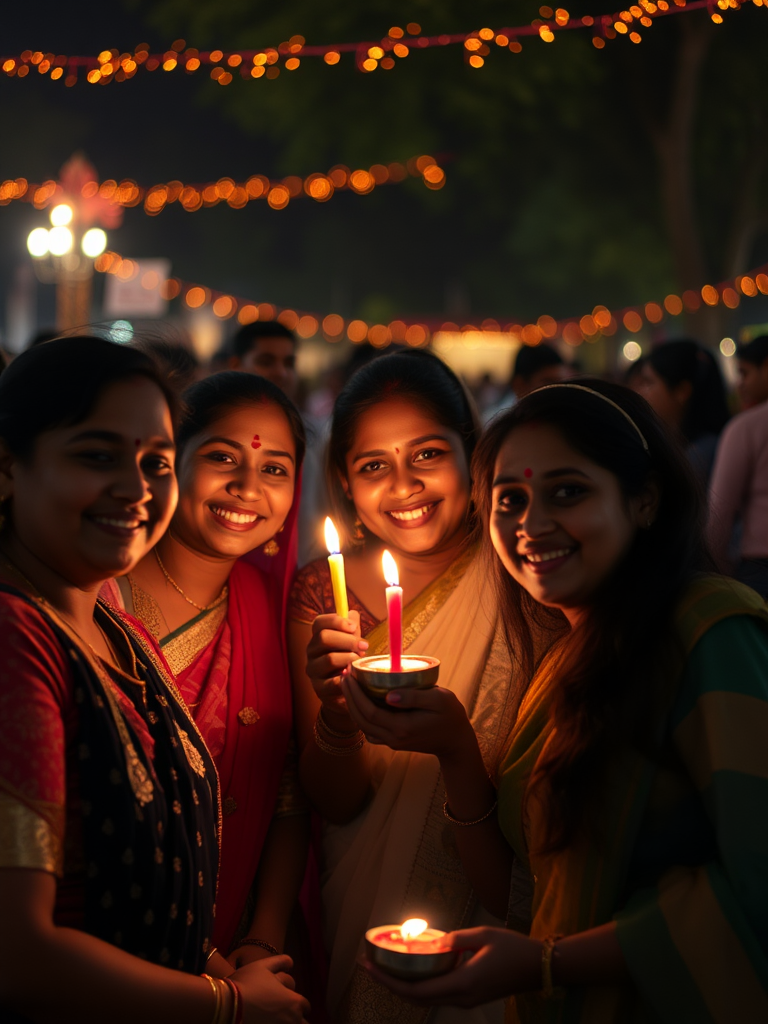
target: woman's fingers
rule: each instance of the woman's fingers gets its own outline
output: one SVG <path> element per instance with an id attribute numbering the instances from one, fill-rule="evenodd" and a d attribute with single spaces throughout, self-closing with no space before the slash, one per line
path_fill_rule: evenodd
<path id="1" fill-rule="evenodd" d="M 293 968 L 293 961 L 290 956 L 283 954 L 279 954 L 259 961 L 261 967 L 265 967 L 273 973 L 278 974 L 288 972 Z"/>
<path id="2" fill-rule="evenodd" d="M 374 979 L 397 995 L 417 1005 L 460 1005 L 464 994 L 464 988 L 459 979 L 458 985 L 456 975 L 461 969 L 426 981 L 403 981 L 386 974 L 368 960 L 361 960 L 362 964 Z"/>
<path id="3" fill-rule="evenodd" d="M 308 657 L 314 657 L 329 652 L 354 652 L 360 657 L 368 648 L 368 642 L 352 634 L 330 629 L 322 629 L 314 634 L 307 647 Z"/>
<path id="4" fill-rule="evenodd" d="M 436 713 L 444 712 L 448 705 L 457 700 L 450 690 L 435 686 L 428 689 L 414 689 L 405 687 L 392 691 L 387 698 L 387 703 L 394 709 L 416 709 Z"/>

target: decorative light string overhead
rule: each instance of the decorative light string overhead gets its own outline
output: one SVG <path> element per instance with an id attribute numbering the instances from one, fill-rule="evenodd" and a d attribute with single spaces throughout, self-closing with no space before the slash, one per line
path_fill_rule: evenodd
<path id="1" fill-rule="evenodd" d="M 553 42 L 558 32 L 569 30 L 591 31 L 593 45 L 601 50 L 608 40 L 624 37 L 632 43 L 641 43 L 643 33 L 659 17 L 707 9 L 716 25 L 723 22 L 723 11 L 738 9 L 750 0 L 638 0 L 636 4 L 613 14 L 572 18 L 566 9 L 541 6 L 540 17 L 525 25 L 495 29 L 484 28 L 466 33 L 424 35 L 418 23 L 408 23 L 405 28 L 393 26 L 384 38 L 374 41 L 318 45 L 307 45 L 304 36 L 296 35 L 276 46 L 257 50 L 202 50 L 188 47 L 185 40 L 178 38 L 165 53 L 151 54 L 149 44 L 140 44 L 131 52 L 105 48 L 98 56 L 75 56 L 27 49 L 19 55 L 0 57 L 0 69 L 8 77 L 27 77 L 32 70 L 72 87 L 78 83 L 81 70 L 87 83 L 102 85 L 130 80 L 141 70 L 149 72 L 182 70 L 189 74 L 209 70 L 210 77 L 223 86 L 230 84 L 236 74 L 244 80 L 277 78 L 283 70 L 290 72 L 297 70 L 305 58 L 321 58 L 327 66 L 339 65 L 344 54 L 351 54 L 357 69 L 363 72 L 390 70 L 414 51 L 456 45 L 462 47 L 466 63 L 473 68 L 482 68 L 493 47 L 517 53 L 523 48 L 519 38 L 537 37 L 547 43 Z M 768 7 L 768 0 L 751 0 L 755 7 Z"/>
<path id="2" fill-rule="evenodd" d="M 175 180 L 146 187 L 140 186 L 131 179 L 84 182 L 80 190 L 82 198 L 88 200 L 97 197 L 117 207 L 134 207 L 143 202 L 144 211 L 151 217 L 161 213 L 166 206 L 177 201 L 188 213 L 225 202 L 233 209 L 241 209 L 253 200 L 264 199 L 272 209 L 282 210 L 294 199 L 305 196 L 324 203 L 338 191 L 350 191 L 360 195 L 369 194 L 378 185 L 400 183 L 409 177 L 420 178 L 430 190 L 440 190 L 446 182 L 445 172 L 430 155 L 422 155 L 410 159 L 405 163 L 374 164 L 368 169 L 351 170 L 344 165 L 336 165 L 325 174 L 314 173 L 304 177 L 294 175 L 275 181 L 263 175 L 254 175 L 240 183 L 227 176 L 206 184 L 192 185 Z M 6 205 L 15 200 L 29 202 L 41 210 L 66 198 L 68 193 L 61 183 L 52 179 L 39 184 L 30 183 L 24 177 L 0 181 L 0 205 Z"/>
<path id="3" fill-rule="evenodd" d="M 142 272 L 140 263 L 108 250 L 94 261 L 96 271 L 112 274 L 127 281 L 141 276 L 140 285 L 148 290 L 158 290 L 165 300 L 181 299 L 191 309 L 209 306 L 217 317 L 223 320 L 236 317 L 240 324 L 276 319 L 305 339 L 319 334 L 330 342 L 338 342 L 345 338 L 354 343 L 368 342 L 381 349 L 394 342 L 419 347 L 428 344 L 434 334 L 465 335 L 468 342 L 477 343 L 479 333 L 508 334 L 510 342 L 534 346 L 543 341 L 561 338 L 572 347 L 614 335 L 621 326 L 631 334 L 638 334 L 647 324 L 654 328 L 668 317 L 675 317 L 684 312 L 695 313 L 704 305 L 736 309 L 744 297 L 768 295 L 768 264 L 716 286 L 707 284 L 698 291 L 686 290 L 681 296 L 670 294 L 662 301 L 615 310 L 599 305 L 585 316 L 557 320 L 547 315 L 540 316 L 535 323 L 518 324 L 487 318 L 478 323 L 461 325 L 434 319 L 416 321 L 404 318 L 386 323 L 369 323 L 360 319 L 347 319 L 335 313 L 325 315 L 280 307 L 266 302 L 258 303 L 175 277 L 162 280 L 155 271 Z"/>

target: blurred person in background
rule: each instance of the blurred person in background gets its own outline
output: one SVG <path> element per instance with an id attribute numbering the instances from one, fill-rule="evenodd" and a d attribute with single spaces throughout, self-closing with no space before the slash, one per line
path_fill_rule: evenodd
<path id="1" fill-rule="evenodd" d="M 737 347 L 736 356 L 738 371 L 737 390 L 742 409 L 749 409 L 768 401 L 768 335 L 761 335 L 748 343 Z"/>
<path id="2" fill-rule="evenodd" d="M 229 368 L 259 375 L 269 380 L 282 390 L 291 401 L 296 402 L 299 382 L 296 368 L 297 340 L 293 332 L 278 321 L 258 321 L 239 328 L 231 342 Z"/>
<path id="3" fill-rule="evenodd" d="M 702 485 L 706 487 L 710 477 L 720 434 L 729 417 L 724 380 L 713 354 L 693 339 L 683 339 L 664 343 L 656 347 L 646 356 L 640 369 L 632 380 L 630 386 L 645 398 L 657 414 L 684 445 L 693 469 Z"/>
<path id="4" fill-rule="evenodd" d="M 712 552 L 721 571 L 733 574 L 739 581 L 749 585 L 764 597 L 768 599 L 768 401 L 764 400 L 734 417 L 725 427 L 718 447 L 709 490 L 710 516 L 708 526 L 708 538 Z M 734 535 L 734 527 L 741 526 L 740 532 Z"/>
<path id="5" fill-rule="evenodd" d="M 574 375 L 571 368 L 560 355 L 555 348 L 545 343 L 534 346 L 523 345 L 517 352 L 507 392 L 502 399 L 488 409 L 483 415 L 483 420 L 487 423 L 497 415 L 510 408 L 529 393 L 549 384 L 558 383 Z"/>

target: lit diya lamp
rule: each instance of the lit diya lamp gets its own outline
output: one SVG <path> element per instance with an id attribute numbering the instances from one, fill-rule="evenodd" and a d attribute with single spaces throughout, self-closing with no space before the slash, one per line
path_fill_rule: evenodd
<path id="1" fill-rule="evenodd" d="M 428 921 L 421 919 L 409 919 L 400 926 L 393 925 L 370 928 L 365 935 L 365 947 L 369 961 L 387 974 L 405 980 L 424 980 L 446 973 L 455 967 L 461 955 L 460 951 L 449 949 L 444 942 L 445 932 L 428 927 Z"/>
<path id="2" fill-rule="evenodd" d="M 420 689 L 430 688 L 437 683 L 440 663 L 438 659 L 426 656 L 403 656 L 402 650 L 403 642 L 403 592 L 399 584 L 399 575 L 396 563 L 389 551 L 385 550 L 382 557 L 382 567 L 387 584 L 386 595 L 390 654 L 370 656 L 354 661 L 351 667 L 353 676 L 372 701 L 381 706 L 387 706 L 386 697 L 390 691 L 403 688 Z"/>

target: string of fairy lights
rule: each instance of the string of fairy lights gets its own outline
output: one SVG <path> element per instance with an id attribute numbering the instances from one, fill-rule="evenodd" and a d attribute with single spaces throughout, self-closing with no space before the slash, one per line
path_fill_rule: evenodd
<path id="1" fill-rule="evenodd" d="M 652 301 L 641 305 L 612 310 L 599 304 L 586 315 L 558 320 L 546 314 L 527 324 L 507 323 L 489 317 L 476 324 L 459 324 L 447 321 L 396 319 L 386 323 L 369 323 L 361 319 L 347 319 L 336 313 L 320 314 L 282 307 L 266 302 L 259 303 L 175 277 L 163 278 L 154 270 L 142 270 L 142 265 L 111 250 L 95 259 L 94 266 L 98 272 L 114 275 L 125 282 L 140 279 L 141 288 L 158 291 L 164 300 L 180 299 L 190 310 L 209 306 L 216 317 L 222 320 L 235 318 L 242 325 L 261 320 L 277 320 L 304 339 L 320 336 L 329 342 L 349 341 L 356 344 L 368 342 L 380 349 L 394 343 L 404 343 L 414 347 L 424 347 L 437 335 L 466 335 L 476 339 L 478 334 L 508 335 L 510 342 L 533 346 L 560 338 L 568 345 L 576 346 L 614 335 L 621 326 L 631 334 L 637 334 L 648 326 L 655 329 L 666 317 L 676 317 L 684 312 L 695 313 L 704 305 L 711 307 L 721 305 L 730 310 L 736 309 L 743 299 L 768 294 L 768 264 L 717 285 L 706 284 L 699 291 L 687 290 L 680 295 L 668 294 L 662 302 Z"/>
<path id="2" fill-rule="evenodd" d="M 303 35 L 294 35 L 277 46 L 245 50 L 198 50 L 179 38 L 164 53 L 151 53 L 149 45 L 143 42 L 130 51 L 106 48 L 96 56 L 76 56 L 28 49 L 17 55 L 0 56 L 0 70 L 8 78 L 24 78 L 34 72 L 72 88 L 82 79 L 93 85 L 129 81 L 140 72 L 184 72 L 190 76 L 207 70 L 211 79 L 222 86 L 229 85 L 237 76 L 244 80 L 275 79 L 284 71 L 298 71 L 304 59 L 319 58 L 329 67 L 338 66 L 350 54 L 357 70 L 367 73 L 392 70 L 412 53 L 438 47 L 461 46 L 465 63 L 472 68 L 482 68 L 493 50 L 519 53 L 523 47 L 520 40 L 532 37 L 551 44 L 562 31 L 579 30 L 591 32 L 593 46 L 602 50 L 608 41 L 623 38 L 636 45 L 657 18 L 707 9 L 714 24 L 722 24 L 725 11 L 736 11 L 750 1 L 754 7 L 768 7 L 768 0 L 638 0 L 635 4 L 612 14 L 574 18 L 565 8 L 539 7 L 539 17 L 524 25 L 494 29 L 487 27 L 464 33 L 423 34 L 421 25 L 412 21 L 404 27 L 394 25 L 380 40 L 318 45 L 308 44 Z"/>
<path id="3" fill-rule="evenodd" d="M 290 175 L 277 181 L 261 174 L 253 175 L 240 183 L 227 176 L 206 184 L 186 184 L 178 180 L 142 187 L 131 179 L 96 181 L 86 181 L 80 188 L 80 196 L 70 197 L 61 183 L 51 179 L 39 184 L 29 183 L 26 178 L 8 179 L 0 182 L 0 206 L 15 201 L 28 202 L 41 209 L 63 202 L 69 198 L 90 200 L 97 197 L 117 207 L 131 208 L 142 204 L 146 214 L 156 216 L 170 204 L 177 202 L 188 213 L 225 203 L 232 209 L 242 209 L 255 200 L 264 199 L 272 209 L 283 210 L 294 198 L 307 197 L 321 203 L 329 201 L 337 191 L 350 191 L 358 195 L 370 194 L 377 186 L 401 183 L 409 178 L 418 178 L 429 190 L 440 190 L 446 182 L 446 174 L 433 157 L 425 154 L 400 162 L 374 164 L 368 169 L 352 169 L 339 163 L 326 173 L 313 173 L 305 177 Z"/>

